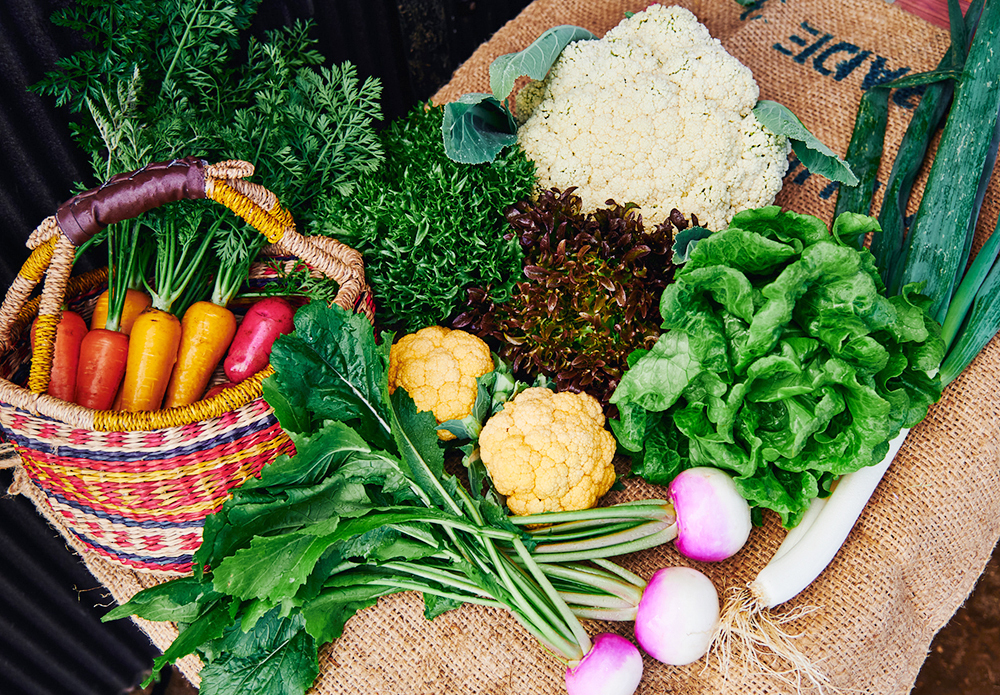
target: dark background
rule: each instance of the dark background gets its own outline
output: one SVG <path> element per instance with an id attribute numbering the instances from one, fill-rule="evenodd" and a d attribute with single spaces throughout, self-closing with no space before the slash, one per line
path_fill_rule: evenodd
<path id="1" fill-rule="evenodd" d="M 113 695 L 127 691 L 143 678 L 157 652 L 130 621 L 99 622 L 114 602 L 24 497 L 0 496 L 0 692 L 4 695 Z M 73 193 L 78 182 L 94 187 L 88 163 L 69 135 L 70 113 L 26 89 L 54 67 L 56 59 L 86 47 L 82 37 L 50 23 L 51 14 L 69 0 L 0 0 L 0 250 L 0 287 L 7 288 L 29 253 L 24 244 L 31 231 Z M 263 0 L 251 31 L 257 34 L 303 18 L 313 20 L 318 47 L 330 63 L 354 62 L 361 77 L 377 76 L 383 84 L 383 123 L 406 112 L 420 100 L 426 100 L 451 78 L 452 71 L 484 41 L 529 3 L 525 0 Z M 77 271 L 102 263 L 100 256 L 78 261 Z M 0 471 L 0 492 L 11 483 L 10 471 Z"/>

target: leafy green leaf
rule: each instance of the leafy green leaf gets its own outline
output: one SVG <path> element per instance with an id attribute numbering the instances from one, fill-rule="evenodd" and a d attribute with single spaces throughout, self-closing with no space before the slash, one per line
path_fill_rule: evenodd
<path id="1" fill-rule="evenodd" d="M 427 498 L 435 507 L 458 511 L 457 505 L 441 484 L 441 480 L 444 475 L 444 454 L 438 443 L 437 424 L 432 412 L 419 410 L 404 389 L 397 389 L 392 397 L 392 414 L 393 432 L 400 455 L 404 473 L 423 490 Z"/>
<path id="2" fill-rule="evenodd" d="M 324 644 L 340 637 L 348 620 L 361 610 L 375 605 L 379 597 L 399 591 L 391 587 L 372 584 L 371 580 L 382 575 L 369 572 L 353 572 L 336 575 L 330 578 L 324 588 L 316 597 L 305 602 L 302 607 L 302 614 L 305 621 L 305 629 L 318 644 Z"/>
<path id="3" fill-rule="evenodd" d="M 161 656 L 154 659 L 153 674 L 158 673 L 163 666 L 195 652 L 205 643 L 220 637 L 228 629 L 232 629 L 234 614 L 238 604 L 229 597 L 210 603 L 196 620 L 182 627 L 179 634 Z"/>
<path id="4" fill-rule="evenodd" d="M 767 128 L 776 134 L 787 136 L 796 155 L 805 167 L 811 172 L 850 186 L 858 185 L 858 179 L 850 169 L 848 165 L 829 148 L 813 135 L 791 111 L 775 101 L 760 100 L 753 111 L 758 120 Z"/>
<path id="5" fill-rule="evenodd" d="M 445 153 L 456 162 L 464 164 L 480 164 L 492 162 L 503 149 L 516 143 L 516 123 L 506 107 L 489 94 L 471 93 L 460 96 L 459 100 L 445 104 L 442 122 L 442 134 Z"/>
<path id="6" fill-rule="evenodd" d="M 113 609 L 102 617 L 102 622 L 119 619 L 133 615 L 150 621 L 170 621 L 184 623 L 194 622 L 202 613 L 205 605 L 221 597 L 207 585 L 192 577 L 185 577 L 165 582 L 140 591 L 127 602 Z"/>
<path id="7" fill-rule="evenodd" d="M 650 414 L 651 425 L 643 432 L 644 439 L 638 455 L 633 458 L 632 473 L 654 484 L 668 485 L 678 473 L 690 466 L 688 454 L 688 441 L 679 431 L 673 423 L 668 410 L 666 416 L 661 418 L 658 414 Z"/>
<path id="8" fill-rule="evenodd" d="M 428 593 L 423 593 L 424 605 L 424 617 L 430 621 L 442 614 L 460 607 L 463 602 L 452 598 L 447 598 L 438 596 Z"/>
<path id="9" fill-rule="evenodd" d="M 295 433 L 302 433 L 312 431 L 314 427 L 311 415 L 305 407 L 292 405 L 278 386 L 273 375 L 263 380 L 262 385 L 263 397 L 274 411 L 280 425 L 286 432 Z"/>
<path id="10" fill-rule="evenodd" d="M 696 465 L 724 468 L 736 475 L 739 488 L 750 503 L 778 512 L 786 526 L 796 523 L 812 498 L 822 491 L 821 482 L 875 463 L 892 435 L 920 420 L 940 393 L 940 383 L 928 375 L 943 355 L 943 345 L 923 299 L 911 288 L 902 296 L 887 298 L 871 253 L 845 244 L 878 227 L 874 219 L 850 213 L 839 216 L 833 235 L 820 220 L 770 207 L 736 214 L 730 227 L 700 240 L 660 299 L 664 330 L 652 350 L 635 355 L 612 397 L 620 413 L 611 426 L 622 448 L 632 454 L 633 472 L 657 484 L 667 484 L 680 471 Z"/>
<path id="11" fill-rule="evenodd" d="M 295 594 L 311 573 L 316 563 L 331 543 L 326 536 L 315 536 L 303 531 L 271 537 L 255 537 L 247 548 L 240 549 L 222 561 L 215 569 L 213 583 L 218 591 L 246 600 L 259 598 L 269 601 L 273 606 L 285 598 Z M 333 526 L 337 520 L 335 516 L 326 526 Z"/>
<path id="12" fill-rule="evenodd" d="M 864 237 L 871 232 L 878 233 L 882 231 L 876 219 L 867 215 L 850 212 L 845 212 L 836 217 L 832 231 L 833 235 L 846 244 L 861 249 Z"/>
<path id="13" fill-rule="evenodd" d="M 687 268 L 710 267 L 722 264 L 747 274 L 759 274 L 773 270 L 796 255 L 796 247 L 784 242 L 770 239 L 756 232 L 744 230 L 738 227 L 731 227 L 726 230 L 712 234 L 703 239 L 690 251 Z"/>
<path id="14" fill-rule="evenodd" d="M 577 26 L 561 25 L 549 29 L 542 33 L 531 45 L 519 52 L 502 55 L 494 59 L 489 68 L 491 90 L 494 97 L 501 102 L 505 101 L 513 90 L 516 80 L 523 75 L 535 80 L 542 80 L 567 45 L 578 40 L 589 40 L 597 38 L 592 32 Z"/>
<path id="15" fill-rule="evenodd" d="M 361 437 L 378 447 L 391 443 L 389 423 L 383 396 L 387 383 L 389 341 L 376 345 L 371 324 L 365 316 L 349 312 L 338 306 L 316 301 L 303 306 L 295 314 L 295 330 L 290 334 L 280 336 L 272 348 L 271 363 L 275 369 L 274 384 L 285 396 L 290 407 L 308 409 L 316 420 L 330 419 L 355 424 Z"/>
<path id="16" fill-rule="evenodd" d="M 800 253 L 805 246 L 826 240 L 831 235 L 824 221 L 814 216 L 783 210 L 780 206 L 772 205 L 760 208 L 744 210 L 736 214 L 730 224 L 730 229 L 737 228 L 754 232 L 766 238 L 795 246 L 796 253 Z"/>
<path id="17" fill-rule="evenodd" d="M 701 362 L 690 348 L 691 338 L 681 331 L 671 331 L 661 336 L 651 350 L 626 372 L 611 399 L 612 403 L 630 402 L 651 411 L 662 411 L 673 405 L 689 383 L 702 369 Z"/>
<path id="18" fill-rule="evenodd" d="M 689 258 L 692 250 L 699 241 L 711 235 L 711 230 L 702 227 L 692 226 L 678 232 L 674 234 L 673 253 L 672 260 L 674 264 L 679 265 L 685 263 Z"/>
<path id="19" fill-rule="evenodd" d="M 230 627 L 212 647 L 217 656 L 206 664 L 200 672 L 201 681 L 199 691 L 205 695 L 227 695 L 233 693 L 266 693 L 270 695 L 303 695 L 313 683 L 319 672 L 316 641 L 305 631 L 302 617 L 279 618 L 278 609 L 274 609 L 255 623 L 253 629 L 245 633 L 237 626 Z"/>

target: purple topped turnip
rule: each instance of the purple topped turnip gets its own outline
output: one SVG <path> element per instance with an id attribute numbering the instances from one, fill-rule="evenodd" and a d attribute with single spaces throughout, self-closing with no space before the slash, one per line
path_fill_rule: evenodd
<path id="1" fill-rule="evenodd" d="M 708 467 L 698 467 L 681 471 L 668 486 L 668 498 L 673 504 L 677 519 L 677 537 L 675 544 L 679 552 L 689 558 L 701 561 L 719 561 L 730 557 L 740 550 L 748 539 L 752 524 L 749 505 L 738 491 L 731 477 L 724 470 Z"/>
<path id="2" fill-rule="evenodd" d="M 718 594 L 711 580 L 701 572 L 687 567 L 670 567 L 657 570 L 651 577 L 640 600 L 635 621 L 635 636 L 642 648 L 653 657 L 666 664 L 683 665 L 696 661 L 707 653 L 719 620 L 720 611 Z"/>
<path id="3" fill-rule="evenodd" d="M 578 663 L 567 668 L 565 677 L 566 687 L 568 695 L 633 695 L 641 680 L 643 672 L 643 662 L 639 650 L 628 640 L 616 634 L 604 633 L 595 636 L 591 649 Z"/>
<path id="4" fill-rule="evenodd" d="M 655 547 L 672 540 L 684 556 L 701 561 L 718 561 L 733 556 L 747 541 L 752 526 L 749 505 L 739 493 L 730 475 L 719 469 L 698 466 L 679 473 L 668 488 L 668 500 L 651 499 L 591 509 L 510 517 L 510 521 L 520 526 L 533 527 L 530 532 L 537 545 L 533 552 L 538 563 L 568 562 L 610 557 Z"/>

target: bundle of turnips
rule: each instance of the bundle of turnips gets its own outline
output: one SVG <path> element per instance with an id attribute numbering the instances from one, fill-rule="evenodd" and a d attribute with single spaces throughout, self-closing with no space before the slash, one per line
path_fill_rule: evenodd
<path id="1" fill-rule="evenodd" d="M 718 619 L 720 605 L 709 580 L 694 569 L 659 574 L 647 581 L 608 559 L 677 540 L 678 549 L 694 558 L 722 560 L 739 551 L 750 532 L 750 509 L 725 472 L 692 469 L 677 477 L 666 498 L 595 507 L 591 498 L 557 497 L 563 511 L 515 516 L 494 488 L 488 474 L 473 475 L 475 456 L 462 456 L 472 420 L 463 431 L 454 425 L 477 412 L 487 412 L 484 430 L 521 396 L 546 389 L 508 381 L 503 366 L 479 377 L 475 401 L 461 419 L 441 422 L 430 409 L 422 410 L 402 385 L 389 386 L 405 359 L 407 371 L 421 374 L 421 388 L 460 397 L 457 362 L 474 357 L 475 336 L 453 336 L 454 352 L 431 349 L 418 353 L 393 349 L 405 341 L 383 332 L 378 342 L 366 318 L 314 300 L 296 312 L 294 330 L 276 340 L 270 358 L 276 374 L 266 383 L 265 396 L 296 446 L 296 453 L 267 466 L 259 478 L 242 485 L 206 523 L 203 542 L 195 557 L 195 576 L 144 590 L 109 617 L 133 614 L 152 619 L 165 604 L 181 606 L 191 621 L 158 664 L 195 652 L 204 660 L 203 684 L 233 682 L 248 663 L 273 677 L 307 686 L 316 675 L 318 646 L 339 636 L 350 616 L 388 593 L 411 590 L 423 593 L 427 618 L 465 603 L 503 607 L 566 667 L 569 693 L 594 685 L 580 674 L 618 657 L 626 642 L 620 636 L 592 639 L 581 621 L 596 619 L 635 622 L 636 639 L 646 652 L 667 663 L 683 663 L 703 657 Z M 550 418 L 549 427 L 565 429 L 570 438 L 595 425 L 582 420 Z M 227 652 L 238 638 L 260 646 L 236 661 Z M 449 472 L 446 458 L 467 460 L 468 482 Z M 560 483 L 545 484 L 541 476 L 536 493 L 558 496 Z M 551 457 L 573 458 L 553 435 Z M 531 468 L 533 455 L 526 453 L 510 465 Z M 634 647 L 625 679 L 636 682 Z M 443 425 L 461 434 L 447 441 L 438 436 Z M 726 524 L 705 514 L 707 508 L 721 510 Z M 309 669 L 285 673 L 306 662 Z"/>

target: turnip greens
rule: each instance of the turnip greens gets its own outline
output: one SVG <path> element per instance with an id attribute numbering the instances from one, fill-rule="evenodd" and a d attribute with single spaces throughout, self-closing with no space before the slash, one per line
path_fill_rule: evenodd
<path id="1" fill-rule="evenodd" d="M 182 632 L 153 668 L 195 652 L 203 660 L 201 691 L 207 695 L 235 695 L 248 689 L 261 693 L 304 693 L 318 673 L 317 647 L 340 636 L 347 619 L 388 593 L 421 591 L 428 619 L 467 602 L 505 608 L 559 659 L 571 664 L 590 652 L 591 641 L 578 616 L 631 619 L 644 582 L 603 559 L 668 542 L 677 535 L 671 506 L 661 499 L 600 509 L 530 517 L 525 523 L 569 522 L 537 535 L 514 524 L 497 496 L 488 488 L 466 487 L 445 468 L 445 449 L 439 442 L 432 412 L 419 412 L 404 389 L 388 392 L 389 332 L 377 344 L 369 320 L 316 300 L 296 312 L 295 331 L 276 340 L 271 359 L 277 373 L 265 383 L 265 396 L 295 443 L 296 454 L 278 459 L 232 493 L 219 512 L 207 518 L 192 577 L 174 580 L 146 590 L 105 616 L 109 620 L 133 614 L 149 619 L 178 621 Z M 573 553 L 559 552 L 570 539 Z"/>

